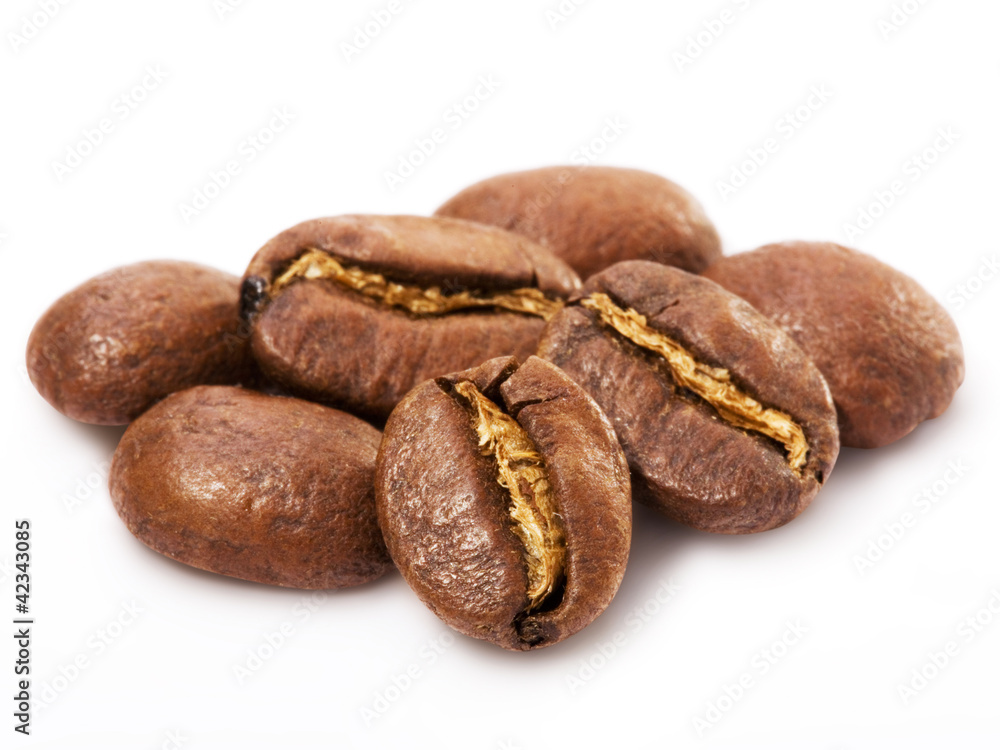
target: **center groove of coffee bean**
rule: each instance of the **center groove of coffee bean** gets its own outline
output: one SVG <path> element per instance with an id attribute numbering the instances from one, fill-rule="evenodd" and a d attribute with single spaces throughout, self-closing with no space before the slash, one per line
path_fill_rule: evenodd
<path id="1" fill-rule="evenodd" d="M 417 286 L 394 283 L 380 274 L 364 270 L 356 266 L 345 265 L 327 253 L 316 249 L 309 249 L 292 263 L 271 285 L 271 299 L 297 279 L 313 280 L 326 279 L 389 306 L 398 307 L 418 315 L 442 315 L 459 310 L 478 308 L 497 308 L 538 317 L 548 321 L 562 306 L 562 301 L 548 298 L 537 288 L 523 288 L 498 292 L 476 292 L 465 291 L 449 294 L 442 292 L 439 287 L 422 288 Z"/>
<path id="2" fill-rule="evenodd" d="M 557 587 L 563 574 L 565 555 L 565 539 L 543 458 L 521 425 L 480 392 L 472 382 L 462 381 L 453 388 L 469 405 L 482 454 L 494 457 L 497 467 L 497 481 L 510 494 L 509 514 L 514 523 L 513 530 L 523 544 L 528 576 L 528 605 L 525 612 L 537 610 Z"/>
<path id="3" fill-rule="evenodd" d="M 666 360 L 676 384 L 690 391 L 713 407 L 722 419 L 739 428 L 759 433 L 784 445 L 789 466 L 796 475 L 800 475 L 809 451 L 808 443 L 801 427 L 788 415 L 775 409 L 767 408 L 737 387 L 731 380 L 729 371 L 699 362 L 677 342 L 649 326 L 646 317 L 632 309 L 619 308 L 605 293 L 595 293 L 579 301 L 582 306 L 597 313 L 603 323 L 634 344 L 658 355 Z"/>

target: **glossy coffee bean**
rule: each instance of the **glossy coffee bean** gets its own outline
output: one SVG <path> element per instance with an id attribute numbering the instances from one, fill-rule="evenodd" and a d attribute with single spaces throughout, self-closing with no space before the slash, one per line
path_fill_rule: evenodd
<path id="1" fill-rule="evenodd" d="M 305 397 L 326 402 L 368 416 L 384 418 L 408 391 L 423 380 L 466 368 L 498 355 L 530 355 L 545 323 L 580 282 L 570 268 L 539 246 L 514 234 L 460 220 L 399 216 L 346 216 L 305 222 L 277 236 L 255 255 L 243 282 L 243 312 L 253 328 L 252 350 L 265 375 Z"/>
<path id="2" fill-rule="evenodd" d="M 799 347 L 779 328 L 744 301 L 714 283 L 677 269 L 642 261 L 620 263 L 591 278 L 576 298 L 549 322 L 538 353 L 559 366 L 597 400 L 613 424 L 632 469 L 635 497 L 679 521 L 702 530 L 724 533 L 750 533 L 774 528 L 790 521 L 809 504 L 832 469 L 839 449 L 835 409 L 823 377 Z"/>
<path id="3" fill-rule="evenodd" d="M 126 424 L 167 394 L 199 384 L 234 384 L 253 380 L 248 334 L 242 330 L 238 316 L 239 280 L 230 274 L 196 264 L 177 261 L 148 261 L 118 268 L 91 279 L 57 300 L 35 325 L 28 342 L 26 359 L 29 377 L 40 394 L 62 414 L 84 422 L 107 425 Z"/>
<path id="4" fill-rule="evenodd" d="M 745 299 L 783 328 L 807 353 L 826 378 L 839 412 L 841 444 L 852 447 L 873 448 L 891 443 L 912 431 L 920 422 L 940 415 L 949 405 L 964 376 L 964 355 L 959 333 L 948 313 L 917 282 L 866 254 L 829 243 L 788 242 L 725 258 L 710 268 L 704 275 Z"/>
<path id="5" fill-rule="evenodd" d="M 574 268 L 583 279 L 617 262 L 634 259 L 651 260 L 698 273 L 722 256 L 719 236 L 698 202 L 685 189 L 653 173 L 632 169 L 590 166 L 586 167 L 551 167 L 495 176 L 464 189 L 438 209 L 437 215 L 468 219 L 514 231 L 541 243 Z"/>
<path id="6" fill-rule="evenodd" d="M 407 582 L 427 606 L 455 630 L 511 650 L 526 650 L 554 644 L 583 628 L 608 606 L 623 576 L 629 550 L 631 526 L 629 480 L 626 462 L 608 421 L 591 398 L 552 364 L 531 356 L 522 366 L 513 358 L 496 358 L 477 368 L 425 382 L 405 397 L 389 418 L 378 458 L 375 487 L 379 519 L 391 556 Z"/>
<path id="7" fill-rule="evenodd" d="M 362 584 L 381 576 L 392 567 L 376 522 L 372 479 L 380 434 L 375 428 L 343 412 L 293 398 L 270 396 L 241 388 L 204 385 L 171 395 L 129 425 L 113 457 L 109 482 L 114 506 L 132 534 L 152 549 L 187 565 L 250 581 L 304 589 L 332 589 Z"/>

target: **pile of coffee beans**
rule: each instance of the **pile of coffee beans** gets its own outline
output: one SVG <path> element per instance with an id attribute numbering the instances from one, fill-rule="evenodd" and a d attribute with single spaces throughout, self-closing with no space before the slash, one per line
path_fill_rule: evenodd
<path id="1" fill-rule="evenodd" d="M 40 394 L 63 415 L 97 425 L 129 424 L 111 462 L 110 493 L 120 518 L 143 544 L 184 564 L 242 579 L 292 588 L 335 589 L 369 582 L 396 567 L 420 599 L 453 629 L 513 651 L 555 644 L 589 624 L 609 605 L 623 577 L 630 548 L 633 498 L 694 529 L 731 534 L 767 531 L 791 521 L 808 506 L 832 472 L 841 446 L 874 448 L 897 440 L 946 409 L 964 376 L 963 352 L 956 326 L 940 305 L 913 280 L 865 254 L 829 243 L 789 242 L 723 258 L 718 234 L 696 201 L 676 183 L 630 168 L 554 167 L 490 178 L 461 192 L 430 217 L 353 215 L 307 221 L 277 235 L 254 255 L 242 279 L 192 263 L 152 260 L 103 273 L 60 298 L 35 325 L 27 346 L 27 372 Z"/>

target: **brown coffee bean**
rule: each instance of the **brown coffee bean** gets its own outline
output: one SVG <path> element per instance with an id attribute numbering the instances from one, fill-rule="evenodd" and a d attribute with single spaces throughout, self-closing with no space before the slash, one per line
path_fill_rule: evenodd
<path id="1" fill-rule="evenodd" d="M 202 386 L 171 395 L 128 426 L 113 458 L 109 481 L 114 507 L 133 535 L 152 549 L 187 565 L 246 580 L 302 589 L 330 589 L 365 584 L 392 568 L 376 520 L 373 489 L 375 459 L 381 435 L 375 428 L 343 412 L 293 398 L 271 396 L 235 387 Z"/>
<path id="2" fill-rule="evenodd" d="M 631 516 L 628 469 L 609 422 L 589 396 L 553 365 L 531 356 L 522 366 L 513 358 L 497 358 L 468 371 L 422 383 L 399 404 L 388 421 L 376 468 L 376 499 L 380 524 L 393 560 L 420 599 L 452 628 L 511 650 L 537 649 L 559 641 L 586 626 L 608 606 L 622 579 L 629 551 Z"/>
<path id="3" fill-rule="evenodd" d="M 726 258 L 710 268 L 704 275 L 739 295 L 783 328 L 808 354 L 826 378 L 839 412 L 841 441 L 844 446 L 874 448 L 891 443 L 912 431 L 921 421 L 939 416 L 948 406 L 964 377 L 964 355 L 959 333 L 948 313 L 913 279 L 865 254 L 829 243 L 791 242 L 772 245 Z"/>
<path id="4" fill-rule="evenodd" d="M 583 279 L 617 262 L 634 259 L 651 260 L 698 273 L 722 256 L 719 236 L 698 202 L 683 188 L 655 174 L 633 169 L 590 166 L 586 167 L 551 167 L 495 176 L 465 189 L 440 207 L 435 215 L 468 219 L 514 231 L 541 243 L 574 268 Z"/>
<path id="5" fill-rule="evenodd" d="M 724 533 L 746 533 L 767 530 L 789 522 L 810 503 L 834 465 L 838 450 L 836 414 L 828 389 L 818 370 L 788 336 L 744 301 L 711 282 L 678 269 L 642 261 L 620 263 L 589 279 L 578 297 L 551 320 L 539 346 L 539 355 L 555 363 L 592 395 L 612 421 L 632 470 L 635 497 L 679 521 L 702 530 Z"/>
<path id="6" fill-rule="evenodd" d="M 238 315 L 239 279 L 229 274 L 196 264 L 176 261 L 148 261 L 118 268 L 91 279 L 57 300 L 35 325 L 28 342 L 26 359 L 29 377 L 40 394 L 62 414 L 84 422 L 109 425 L 126 424 L 167 394 L 199 384 L 228 384 L 252 381 L 254 369 L 249 352 L 249 332 L 242 330 Z"/>
<path id="7" fill-rule="evenodd" d="M 426 379 L 465 368 L 499 355 L 531 355 L 546 320 L 561 306 L 563 298 L 580 286 L 570 268 L 540 247 L 518 235 L 460 220 L 399 216 L 348 216 L 307 221 L 277 236 L 258 252 L 246 272 L 243 289 L 243 314 L 253 324 L 252 349 L 265 375 L 305 397 L 337 405 L 359 414 L 384 418 L 410 389 Z"/>

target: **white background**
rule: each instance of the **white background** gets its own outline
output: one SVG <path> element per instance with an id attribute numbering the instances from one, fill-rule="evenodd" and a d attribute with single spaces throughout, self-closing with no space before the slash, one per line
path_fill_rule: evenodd
<path id="1" fill-rule="evenodd" d="M 14 518 L 32 522 L 32 690 L 53 700 L 34 710 L 30 739 L 13 734 L 13 638 L 0 649 L 3 748 L 543 748 L 562 747 L 847 748 L 997 747 L 1000 646 L 1000 601 L 996 475 L 999 280 L 974 280 L 997 261 L 999 6 L 990 0 L 906 1 L 913 14 L 891 33 L 879 25 L 894 13 L 890 0 L 661 2 L 590 0 L 555 24 L 557 2 L 402 1 L 387 28 L 348 61 L 342 47 L 386 2 L 245 2 L 222 17 L 211 0 L 148 4 L 108 0 L 67 3 L 49 20 L 40 1 L 8 0 L 0 13 L 0 223 L 4 513 L 0 534 L 0 613 L 14 617 Z M 306 618 L 308 594 L 239 582 L 190 569 L 154 554 L 130 536 L 112 510 L 103 475 L 121 430 L 83 426 L 58 415 L 34 392 L 25 374 L 23 350 L 33 321 L 63 292 L 112 266 L 152 258 L 188 258 L 240 274 L 255 249 L 298 220 L 349 212 L 429 213 L 458 189 L 497 172 L 579 160 L 601 132 L 592 162 L 645 168 L 676 180 L 701 199 L 732 253 L 781 239 L 825 239 L 855 245 L 913 276 L 950 309 L 963 335 L 968 375 L 949 412 L 895 444 L 876 451 L 844 450 L 825 490 L 799 519 L 779 530 L 739 539 L 696 533 L 637 510 L 630 567 L 616 600 L 594 624 L 564 643 L 536 653 L 514 654 L 449 633 L 394 574 L 357 590 L 333 592 Z M 735 193 L 724 197 L 718 185 L 771 136 L 780 147 Z M 959 653 L 907 703 L 898 688 L 951 640 Z M 438 126 L 445 141 L 393 190 L 385 176 Z M 231 159 L 241 170 L 198 215 L 186 222 L 181 209 Z M 860 237 L 844 230 L 895 179 L 906 188 Z M 858 559 L 908 511 L 916 521 L 875 563 L 859 571 Z M 112 130 L 68 175 L 55 167 L 105 117 Z M 674 56 L 725 9 L 730 21 L 688 66 Z M 788 622 L 809 630 L 764 673 L 761 654 L 785 634 Z M 276 107 L 294 118 L 261 152 L 245 142 L 269 123 Z M 148 65 L 167 74 L 133 110 L 118 99 L 142 84 Z M 942 127 L 958 135 L 923 171 L 910 160 L 932 146 Z M 789 129 L 785 116 L 808 102 L 812 87 L 827 88 L 827 100 Z M 495 81 L 465 118 L 453 108 L 475 94 L 480 76 Z M 242 684 L 233 669 L 247 665 L 249 651 L 268 655 Z M 285 622 L 292 631 L 272 654 L 266 638 Z M 725 690 L 746 674 L 753 684 L 733 702 Z M 938 499 L 926 513 L 915 499 L 925 487 Z M 124 604 L 142 611 L 125 626 Z M 980 631 L 960 629 L 979 612 Z"/>

